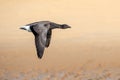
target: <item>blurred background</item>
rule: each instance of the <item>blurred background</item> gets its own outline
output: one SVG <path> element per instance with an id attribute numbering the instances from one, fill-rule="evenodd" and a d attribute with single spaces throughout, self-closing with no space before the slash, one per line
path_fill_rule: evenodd
<path id="1" fill-rule="evenodd" d="M 119 6 L 120 1 L 118 0 L 64 0 L 0 0 L 0 69 L 1 73 L 8 71 L 9 72 L 19 72 L 24 71 L 22 72 L 33 71 L 39 71 L 43 72 L 48 71 L 59 71 L 63 70 L 70 71 L 77 71 L 83 69 L 88 70 L 92 69 L 105 68 L 105 67 L 110 68 L 120 68 L 120 9 L 119 11 L 120 5 Z M 45 50 L 43 58 L 41 60 L 37 58 L 36 50 L 35 47 L 34 42 L 34 38 L 33 34 L 19 29 L 19 27 L 20 27 L 29 23 L 35 22 L 38 21 L 44 21 L 42 20 L 47 20 L 61 24 L 67 24 L 71 26 L 72 27 L 71 29 L 61 30 L 59 29 L 53 30 L 53 33 L 51 42 L 50 47 Z"/>

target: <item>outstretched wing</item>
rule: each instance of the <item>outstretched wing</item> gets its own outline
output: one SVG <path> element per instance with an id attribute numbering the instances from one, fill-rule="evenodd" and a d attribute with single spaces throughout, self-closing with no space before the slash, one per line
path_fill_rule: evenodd
<path id="1" fill-rule="evenodd" d="M 33 33 L 35 36 L 35 42 L 37 53 L 38 58 L 42 58 L 44 52 L 45 44 L 46 46 L 46 41 L 47 37 L 46 39 L 47 35 L 47 29 L 43 27 L 42 26 L 42 30 L 41 27 L 37 26 L 33 27 L 31 28 L 33 29 L 31 29 Z"/>
<path id="2" fill-rule="evenodd" d="M 35 42 L 37 53 L 38 58 L 42 58 L 44 52 L 45 44 L 46 40 L 43 40 L 43 38 L 40 34 L 39 36 L 35 36 Z"/>
<path id="3" fill-rule="evenodd" d="M 49 47 L 51 39 L 52 32 L 51 28 L 49 31 L 48 29 L 47 36 L 46 45 L 44 46 Z"/>

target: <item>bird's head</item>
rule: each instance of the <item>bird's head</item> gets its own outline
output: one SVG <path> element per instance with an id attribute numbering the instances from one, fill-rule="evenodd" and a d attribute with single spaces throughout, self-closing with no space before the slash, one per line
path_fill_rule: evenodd
<path id="1" fill-rule="evenodd" d="M 61 24 L 63 25 L 60 25 L 62 29 L 72 28 L 70 26 L 66 24 Z"/>
<path id="2" fill-rule="evenodd" d="M 29 25 L 25 25 L 25 26 L 20 27 L 20 29 L 25 30 L 29 32 L 31 32 L 30 26 Z"/>
<path id="3" fill-rule="evenodd" d="M 70 26 L 66 24 L 62 24 L 50 23 L 51 28 L 54 29 L 58 28 L 63 29 L 72 28 Z"/>

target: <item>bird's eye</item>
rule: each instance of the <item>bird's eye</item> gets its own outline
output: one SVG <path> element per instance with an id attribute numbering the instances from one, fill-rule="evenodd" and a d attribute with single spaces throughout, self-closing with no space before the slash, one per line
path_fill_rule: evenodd
<path id="1" fill-rule="evenodd" d="M 44 26 L 48 26 L 48 24 L 44 24 Z"/>

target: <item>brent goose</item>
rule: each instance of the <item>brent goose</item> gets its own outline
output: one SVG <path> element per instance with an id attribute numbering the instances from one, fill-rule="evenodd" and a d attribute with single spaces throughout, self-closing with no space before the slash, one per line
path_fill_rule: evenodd
<path id="1" fill-rule="evenodd" d="M 37 53 L 38 58 L 40 58 L 41 59 L 43 55 L 44 51 L 45 46 L 46 47 L 49 47 L 50 41 L 51 39 L 52 29 L 61 28 L 59 29 L 64 29 L 71 28 L 69 25 L 65 24 L 58 24 L 53 22 L 47 21 L 41 21 L 37 22 L 31 23 L 21 27 L 20 29 L 27 30 L 28 32 L 32 32 L 34 34 L 35 38 L 35 42 Z"/>

